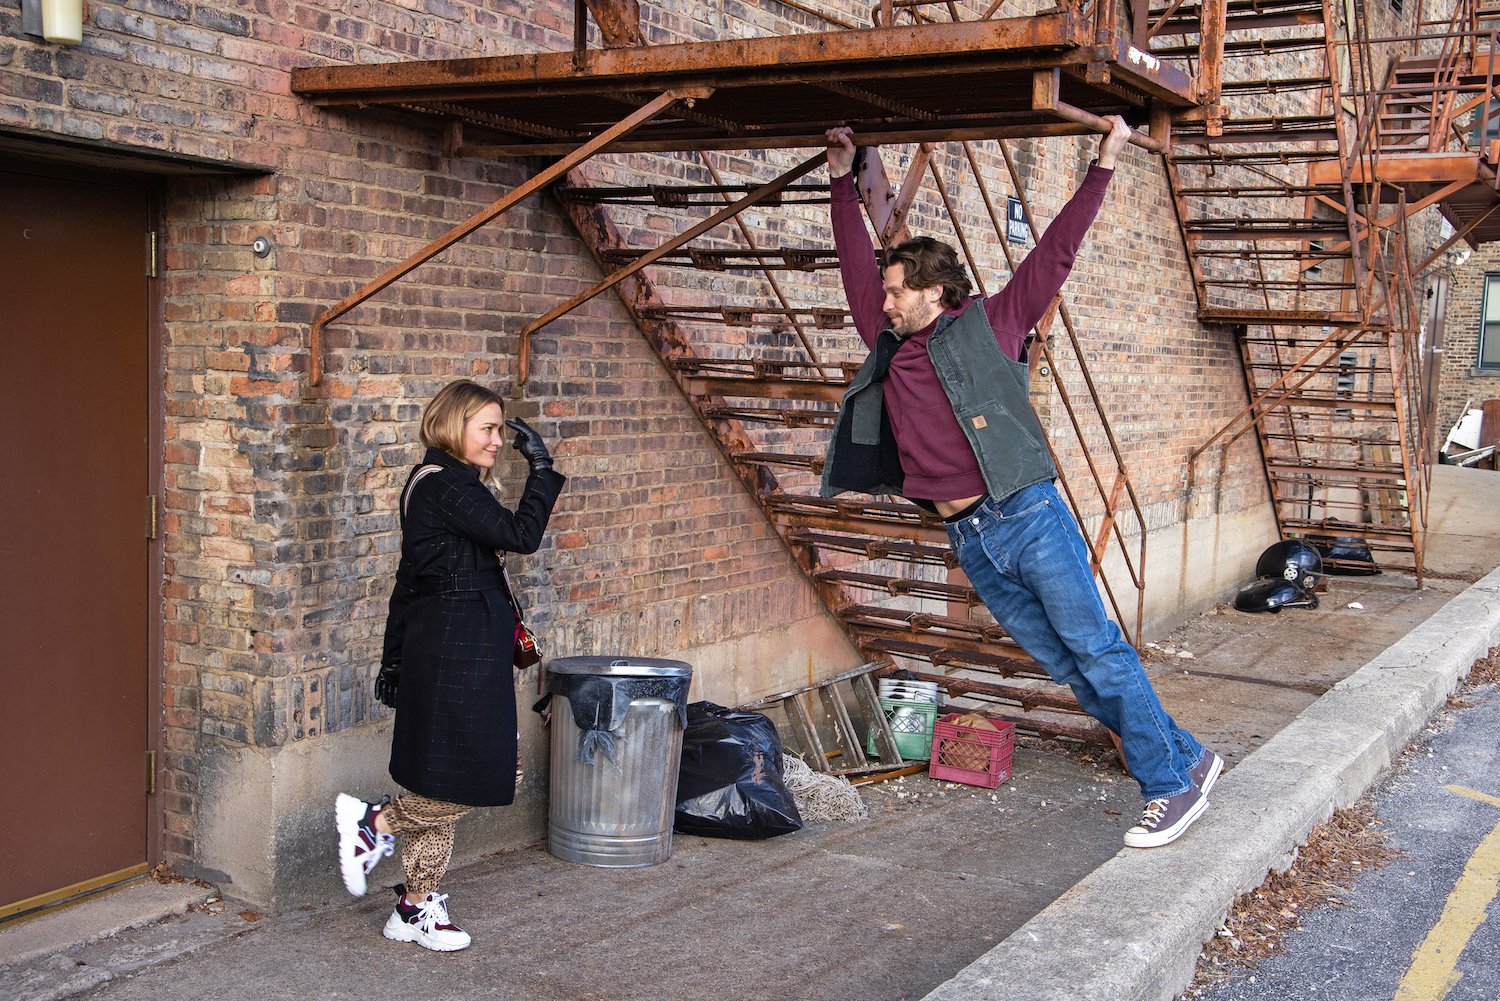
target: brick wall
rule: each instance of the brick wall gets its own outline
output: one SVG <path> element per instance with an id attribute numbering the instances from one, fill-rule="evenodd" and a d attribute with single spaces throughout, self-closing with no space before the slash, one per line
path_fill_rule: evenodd
<path id="1" fill-rule="evenodd" d="M 322 387 L 307 387 L 308 327 L 318 312 L 527 178 L 534 164 L 443 159 L 439 134 L 425 124 L 313 107 L 288 93 L 288 71 L 302 65 L 502 54 L 570 46 L 572 0 L 365 2 L 343 10 L 296 0 L 206 4 L 177 0 L 89 3 L 82 47 L 39 46 L 20 34 L 17 0 L 0 0 L 0 127 L 240 164 L 245 176 L 170 180 L 164 231 L 165 447 L 164 797 L 169 858 L 194 857 L 199 764 L 209 748 L 273 748 L 326 737 L 386 716 L 370 694 L 399 540 L 394 509 L 406 468 L 419 457 L 415 425 L 422 406 L 444 382 L 461 375 L 498 385 L 551 443 L 569 482 L 540 553 L 511 563 L 531 618 L 553 654 L 683 651 L 815 617 L 818 601 L 617 300 L 604 296 L 547 327 L 534 341 L 532 381 L 515 388 L 516 333 L 530 320 L 598 279 L 598 270 L 550 197 L 533 197 L 329 328 L 329 366 Z M 1246 402 L 1236 349 L 1224 333 L 1201 328 L 1160 165 L 1134 149 L 1127 154 L 1068 290 L 1075 328 L 1153 529 L 1208 511 L 1250 511 L 1265 503 L 1255 446 L 1245 440 L 1187 496 L 1186 455 Z M 642 4 L 643 26 L 651 43 L 824 27 L 813 17 L 774 5 Z M 1083 175 L 1095 141 L 1053 139 L 1010 144 L 1039 225 L 1051 220 Z M 679 179 L 708 183 L 706 167 L 692 158 L 635 156 L 591 163 L 585 174 L 616 183 Z M 817 206 L 748 220 L 763 241 L 828 245 L 825 209 Z M 658 279 L 676 295 L 717 303 L 760 287 L 755 276 L 671 271 Z M 765 177 L 809 153 L 712 155 L 727 182 Z M 973 235 L 989 226 L 963 160 L 950 151 L 941 161 Z M 796 350 L 785 332 L 723 331 L 718 353 L 754 346 L 774 356 Z M 836 275 L 820 271 L 793 277 L 803 299 L 841 307 Z M 1055 395 L 1049 408 L 1067 473 L 1081 478 L 1083 462 Z M 992 291 L 1007 268 L 998 239 L 977 240 L 980 270 Z M 1059 323 L 1057 381 L 1081 400 L 1081 374 Z M 929 184 L 913 216 L 915 230 L 940 235 L 937 193 Z M 814 341 L 830 360 L 859 355 L 850 335 L 816 332 Z M 654 243 L 673 223 L 648 210 L 621 223 Z M 998 198 L 1017 189 L 992 149 L 980 164 Z M 519 460 L 507 456 L 499 479 L 513 492 L 523 473 Z M 1085 414 L 1085 438 L 1102 448 L 1097 418 Z M 827 5 L 862 21 L 869 4 Z M 249 251 L 256 236 L 272 241 L 264 260 Z M 779 440 L 796 444 L 813 432 L 785 431 Z M 888 151 L 893 175 L 910 151 Z M 740 238 L 727 227 L 714 236 L 726 247 Z"/>
<path id="2" fill-rule="evenodd" d="M 1448 433 L 1463 414 L 1466 407 L 1479 408 L 1483 401 L 1500 398 L 1500 370 L 1482 370 L 1478 369 L 1480 324 L 1485 275 L 1500 274 L 1500 245 L 1486 243 L 1455 268 L 1449 290 L 1440 369 L 1440 387 L 1436 421 L 1433 430 L 1434 447 L 1441 448 Z"/>

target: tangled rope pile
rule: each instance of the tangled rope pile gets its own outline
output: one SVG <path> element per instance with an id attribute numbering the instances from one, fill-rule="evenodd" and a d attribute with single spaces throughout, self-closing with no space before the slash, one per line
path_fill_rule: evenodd
<path id="1" fill-rule="evenodd" d="M 816 772 L 797 756 L 783 754 L 783 779 L 795 802 L 802 819 L 807 822 L 836 821 L 852 822 L 867 819 L 868 812 L 857 790 L 845 778 Z"/>

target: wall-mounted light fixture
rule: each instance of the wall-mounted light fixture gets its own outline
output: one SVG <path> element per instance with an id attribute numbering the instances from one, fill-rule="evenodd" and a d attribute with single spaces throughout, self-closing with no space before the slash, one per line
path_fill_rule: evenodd
<path id="1" fill-rule="evenodd" d="M 51 43 L 67 45 L 78 45 L 82 40 L 83 0 L 21 0 L 23 33 L 34 36 L 38 36 Z"/>

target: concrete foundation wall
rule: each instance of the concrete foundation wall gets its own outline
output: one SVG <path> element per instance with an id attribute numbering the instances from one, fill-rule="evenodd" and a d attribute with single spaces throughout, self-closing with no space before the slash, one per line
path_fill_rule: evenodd
<path id="1" fill-rule="evenodd" d="M 1148 541 L 1143 636 L 1146 642 L 1162 635 L 1189 618 L 1230 597 L 1241 586 L 1253 579 L 1255 563 L 1263 551 L 1279 539 L 1269 507 L 1200 516 L 1153 532 Z M 1126 580 L 1121 573 L 1115 579 Z"/>
<path id="2" fill-rule="evenodd" d="M 392 721 L 388 720 L 276 747 L 216 746 L 203 756 L 199 788 L 198 856 L 180 867 L 188 874 L 218 884 L 224 893 L 267 910 L 282 911 L 345 894 L 335 861 L 332 801 L 340 791 L 371 800 L 399 792 L 387 775 Z M 859 664 L 858 655 L 825 616 L 804 621 L 778 626 L 739 640 L 662 652 L 662 656 L 689 661 L 695 672 L 690 697 L 734 706 Z M 542 839 L 546 836 L 548 747 L 549 733 L 529 707 L 537 700 L 537 669 L 530 669 L 516 679 L 522 757 L 516 800 L 511 807 L 476 810 L 459 823 L 453 865 Z M 400 880 L 399 857 L 382 863 L 371 887 Z"/>

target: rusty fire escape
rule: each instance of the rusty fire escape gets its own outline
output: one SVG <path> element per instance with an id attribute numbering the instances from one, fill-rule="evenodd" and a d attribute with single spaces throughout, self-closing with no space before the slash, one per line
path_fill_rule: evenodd
<path id="1" fill-rule="evenodd" d="M 1493 149 L 1478 139 L 1493 116 L 1492 29 L 1483 10 L 1464 0 L 1429 18 L 1434 7 L 1420 5 L 1385 33 L 1373 32 L 1362 7 L 1312 0 L 1229 0 L 1219 101 L 1178 119 L 1167 164 L 1204 322 L 1233 327 L 1241 347 L 1251 405 L 1196 450 L 1188 480 L 1203 476 L 1212 453 L 1253 430 L 1258 437 L 1278 525 L 1284 536 L 1360 539 L 1380 564 L 1410 569 L 1421 583 L 1431 451 L 1423 386 L 1422 312 L 1415 288 L 1421 275 L 1461 238 L 1475 245 L 1499 235 Z M 1419 262 L 1409 236 L 1409 220 L 1434 205 L 1456 232 Z M 1166 26 L 1190 43 L 1194 24 L 1175 27 Z M 1194 14 L 1185 4 L 1171 18 Z"/>
<path id="2" fill-rule="evenodd" d="M 781 2 L 810 29 L 800 34 L 643 46 L 634 0 L 578 0 L 574 51 L 443 61 L 296 70 L 293 89 L 318 105 L 391 109 L 442 120 L 446 156 L 549 157 L 551 164 L 506 196 L 326 311 L 313 326 L 313 381 L 322 374 L 324 326 L 525 198 L 550 186 L 607 278 L 530 323 L 521 336 L 520 376 L 525 379 L 538 332 L 598 294 L 613 288 L 735 470 L 861 652 L 911 668 L 950 691 L 999 703 L 1030 731 L 1097 742 L 1107 738 L 986 615 L 949 553 L 941 524 L 906 502 L 816 496 L 821 457 L 838 399 L 864 352 L 844 310 L 826 219 L 823 130 L 851 123 L 862 141 L 886 150 L 863 159 L 858 186 L 879 243 L 902 239 L 909 219 L 954 236 L 982 290 L 1012 266 L 1005 195 L 1014 192 L 1027 223 L 1035 223 L 1012 139 L 1099 132 L 1108 113 L 1147 127 L 1132 141 L 1165 154 L 1204 321 L 1234 325 L 1242 341 L 1253 405 L 1203 447 L 1257 431 L 1283 532 L 1354 534 L 1419 558 L 1423 454 L 1412 392 L 1412 282 L 1402 239 L 1406 215 L 1435 199 L 1370 179 L 1382 148 L 1368 139 L 1377 89 L 1358 85 L 1369 71 L 1369 39 L 1348 38 L 1321 0 L 1067 2 L 1035 15 L 1002 17 L 1001 4 L 885 0 L 871 8 L 869 27 L 801 3 Z M 1063 486 L 1080 518 L 1116 616 L 1139 643 L 1146 533 L 1143 516 L 1079 344 L 1064 294 L 1037 330 L 1031 358 L 1035 401 L 1063 459 Z M 636 183 L 633 156 L 680 183 Z M 977 219 L 954 208 L 957 191 L 977 192 L 985 210 Z M 592 14 L 605 48 L 588 48 L 585 15 Z M 1319 71 L 1293 70 L 1307 51 L 1322 54 Z"/>

